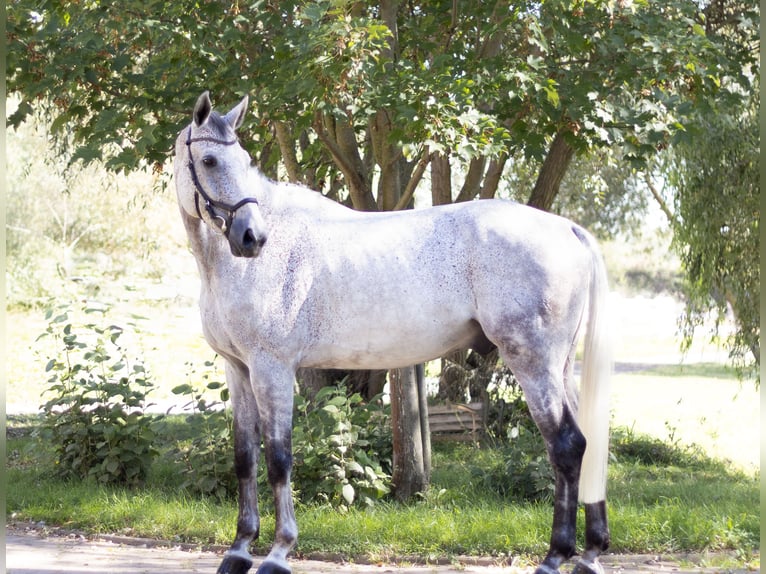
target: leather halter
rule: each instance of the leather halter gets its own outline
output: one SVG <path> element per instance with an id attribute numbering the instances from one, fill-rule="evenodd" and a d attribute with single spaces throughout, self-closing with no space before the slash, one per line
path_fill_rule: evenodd
<path id="1" fill-rule="evenodd" d="M 186 144 L 189 156 L 189 168 L 192 180 L 196 189 L 195 194 L 195 208 L 200 219 L 203 219 L 199 205 L 199 200 L 200 196 L 204 199 L 205 210 L 213 221 L 220 220 L 222 233 L 228 237 L 228 233 L 233 219 L 238 209 L 248 203 L 258 204 L 257 198 L 251 197 L 247 197 L 232 205 L 213 199 L 207 194 L 202 186 L 197 174 L 191 149 L 191 143 L 205 141 L 227 146 L 238 143 L 238 139 L 228 140 L 221 140 L 210 137 L 205 137 L 191 138 L 191 127 L 189 127 L 187 135 Z M 217 209 L 223 211 L 225 215 L 219 215 L 215 210 Z"/>

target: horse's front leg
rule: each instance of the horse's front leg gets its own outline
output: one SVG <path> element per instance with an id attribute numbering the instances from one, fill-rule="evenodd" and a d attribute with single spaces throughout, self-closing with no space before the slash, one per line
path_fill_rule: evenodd
<path id="1" fill-rule="evenodd" d="M 258 569 L 257 574 L 290 574 L 287 556 L 297 540 L 297 525 L 295 517 L 291 486 L 292 452 L 292 423 L 295 371 L 278 363 L 260 359 L 257 366 L 251 367 L 253 385 L 260 413 L 269 483 L 273 491 L 276 516 L 275 539 L 271 551 Z"/>
<path id="2" fill-rule="evenodd" d="M 218 574 L 243 574 L 249 570 L 253 561 L 248 549 L 251 542 L 258 538 L 260 526 L 257 495 L 257 477 L 261 438 L 259 428 L 259 415 L 247 368 L 226 362 L 227 382 L 231 397 L 234 423 L 235 469 L 239 485 L 239 510 L 235 541 L 227 552 L 218 570 Z"/>

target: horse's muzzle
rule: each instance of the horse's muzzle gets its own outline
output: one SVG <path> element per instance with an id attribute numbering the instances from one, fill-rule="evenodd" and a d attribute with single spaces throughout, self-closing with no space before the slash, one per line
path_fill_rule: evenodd
<path id="1" fill-rule="evenodd" d="M 232 254 L 237 257 L 246 257 L 250 258 L 257 257 L 266 241 L 266 235 L 263 231 L 259 231 L 251 218 L 239 217 L 235 217 L 228 233 L 228 240 Z"/>

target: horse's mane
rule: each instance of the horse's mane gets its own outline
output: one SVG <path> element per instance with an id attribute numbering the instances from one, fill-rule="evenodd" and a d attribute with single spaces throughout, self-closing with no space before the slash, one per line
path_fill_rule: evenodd
<path id="1" fill-rule="evenodd" d="M 264 203 L 264 207 L 274 211 L 292 210 L 309 211 L 316 213 L 336 212 L 339 214 L 348 212 L 348 208 L 326 197 L 318 192 L 301 185 L 274 181 L 270 179 L 254 166 L 251 166 L 250 175 L 253 187 L 256 191 L 255 196 Z"/>

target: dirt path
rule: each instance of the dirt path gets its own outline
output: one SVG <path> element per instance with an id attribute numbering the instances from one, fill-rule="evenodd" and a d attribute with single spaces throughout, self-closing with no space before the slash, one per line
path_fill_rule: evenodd
<path id="1" fill-rule="evenodd" d="M 213 574 L 219 565 L 221 553 L 212 551 L 186 550 L 156 541 L 121 537 L 103 537 L 91 540 L 77 534 L 62 535 L 49 535 L 36 530 L 9 528 L 5 541 L 6 570 L 8 574 L 148 574 L 152 573 L 175 574 Z M 463 561 L 448 565 L 410 565 L 354 564 L 314 560 L 291 560 L 294 574 L 531 574 L 535 568 L 529 565 L 497 565 L 488 560 Z M 756 570 L 705 567 L 696 564 L 710 563 L 715 557 L 686 556 L 664 557 L 641 555 L 606 555 L 602 561 L 606 572 L 616 574 L 672 573 L 677 574 L 708 574 L 719 573 L 742 574 Z M 563 570 L 570 572 L 570 565 Z"/>

